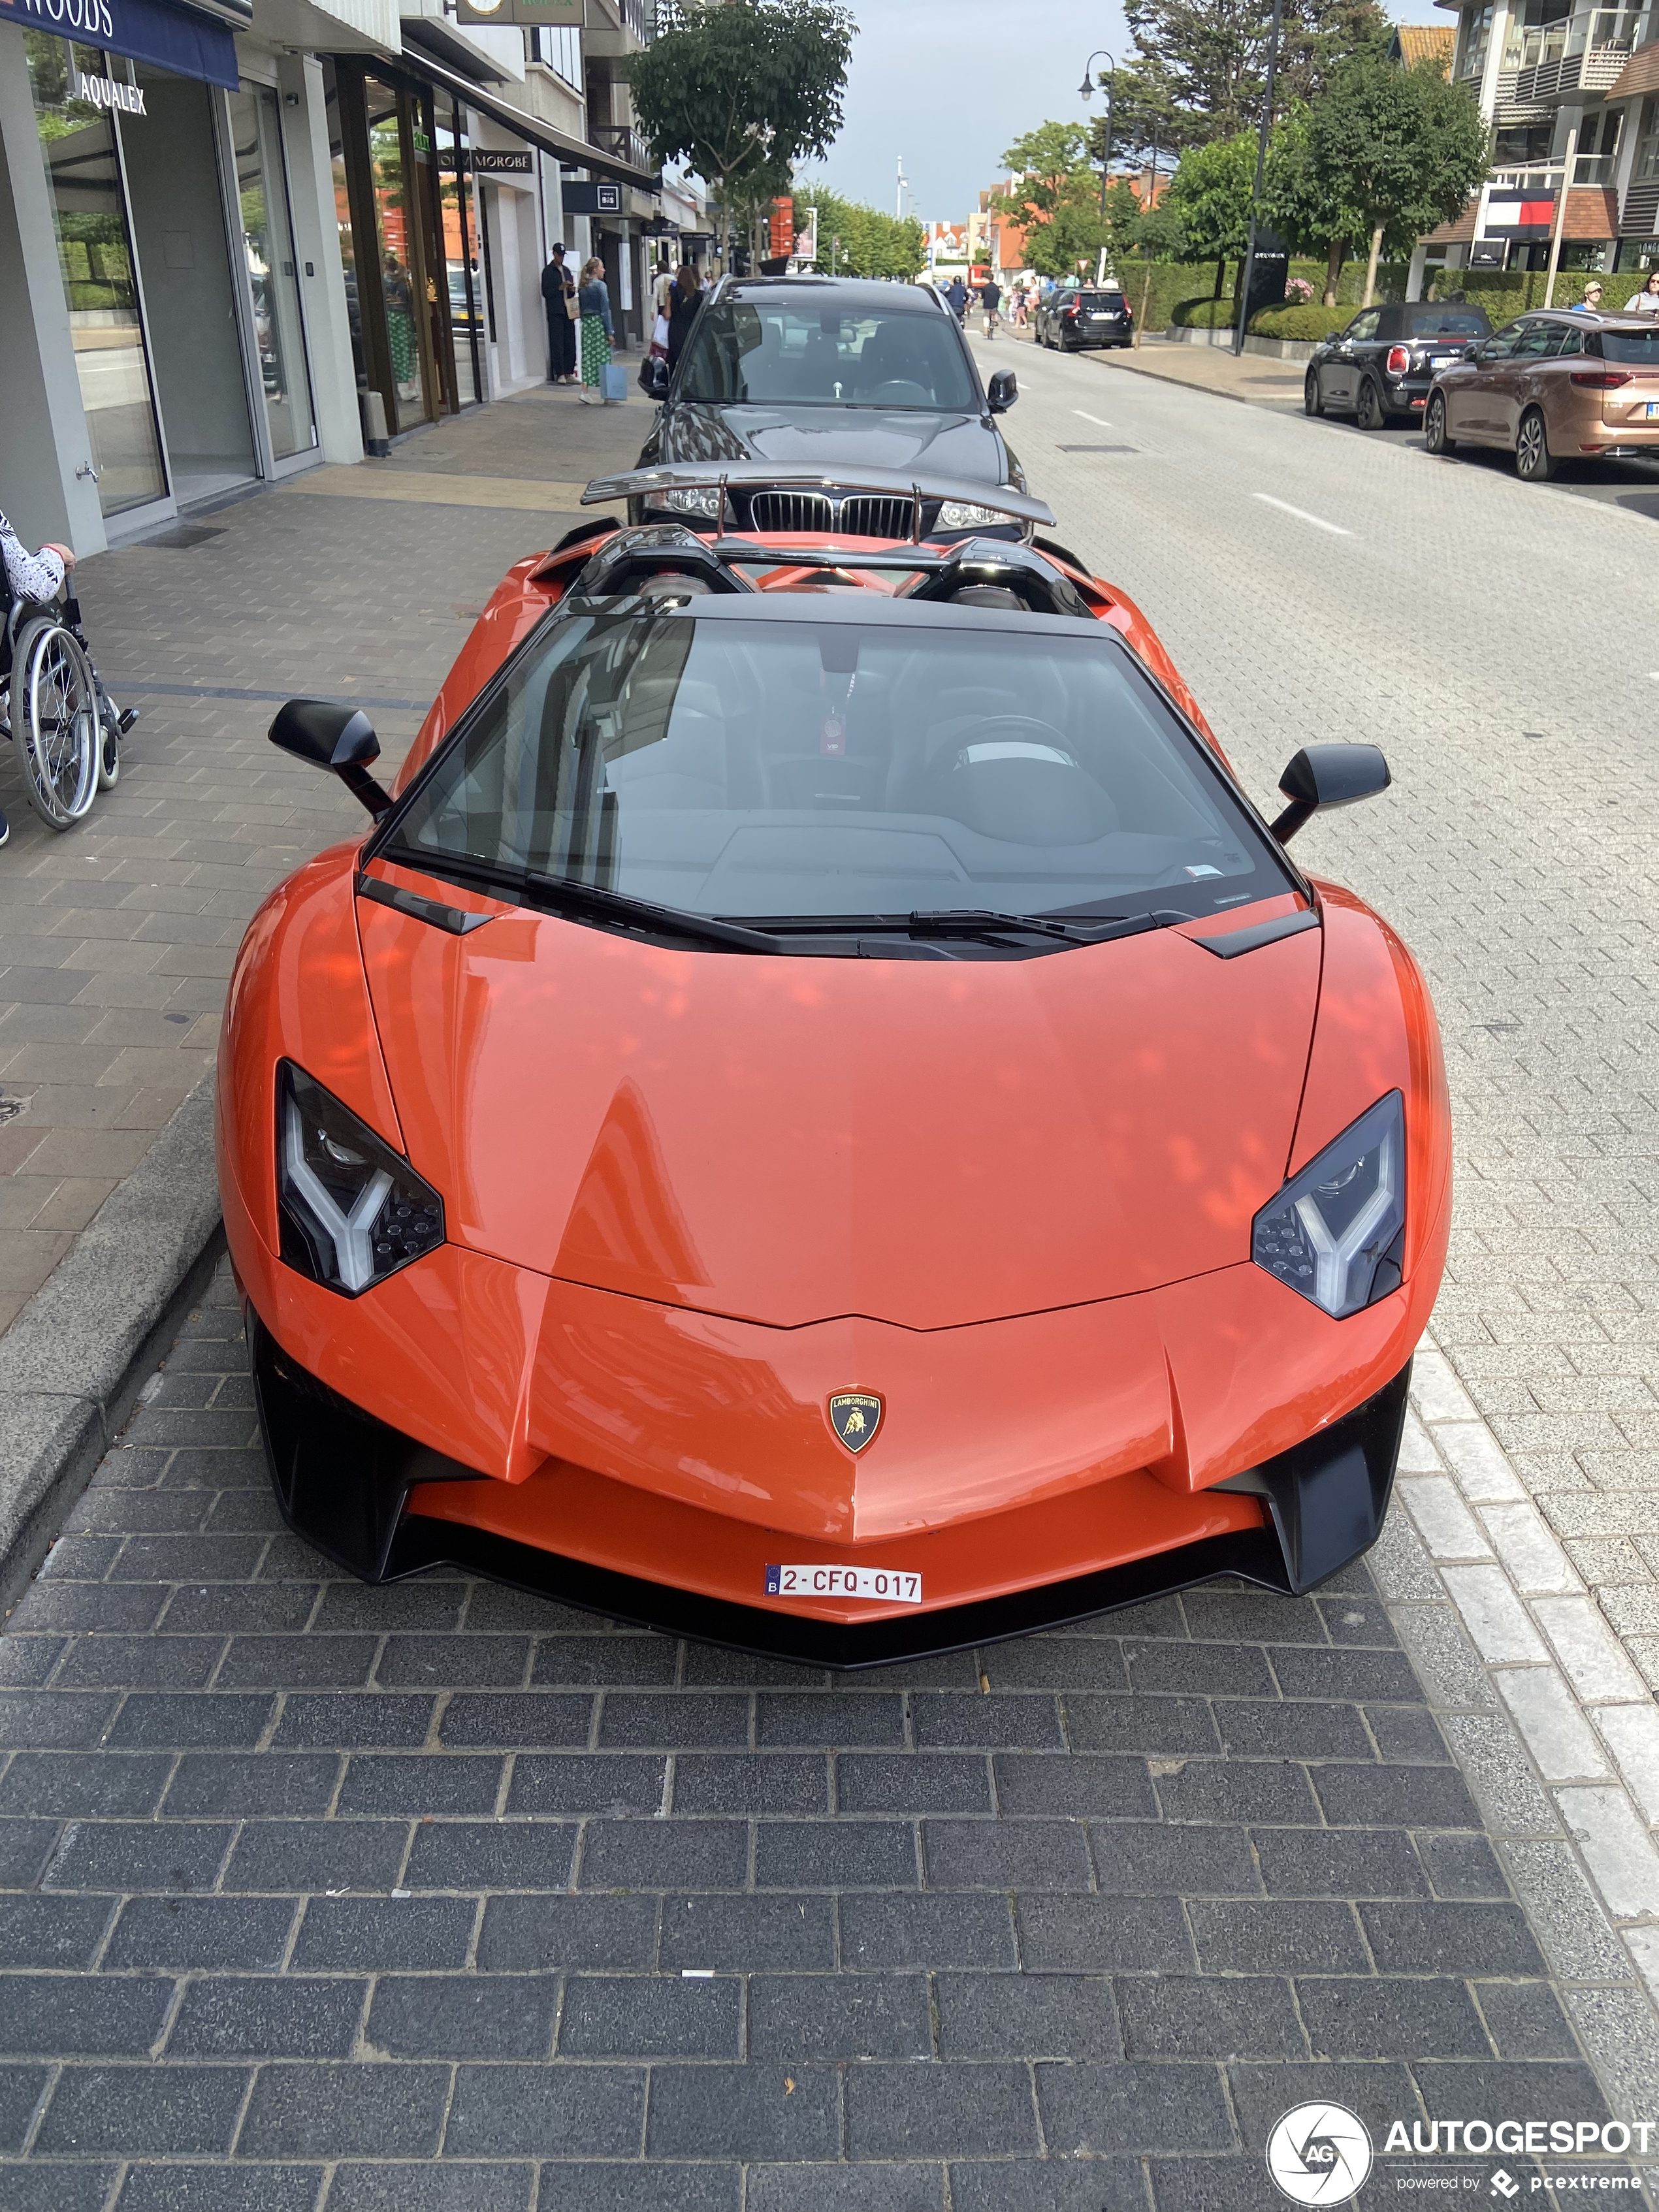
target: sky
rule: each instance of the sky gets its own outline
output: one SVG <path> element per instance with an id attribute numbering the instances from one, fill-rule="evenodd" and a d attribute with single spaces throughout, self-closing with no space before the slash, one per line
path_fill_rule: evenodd
<path id="1" fill-rule="evenodd" d="M 895 213 L 896 166 L 902 155 L 910 190 L 906 210 L 927 221 L 962 222 L 977 204 L 977 194 L 1004 174 L 1000 155 L 1014 139 L 1047 119 L 1081 120 L 1101 107 L 1100 92 L 1086 109 L 1077 93 L 1089 54 L 1103 46 L 1125 64 L 1133 52 L 1121 9 L 1112 0 L 850 0 L 859 25 L 844 106 L 847 122 L 827 161 L 805 173 L 850 198 Z M 1399 21 L 1431 21 L 1426 0 L 1389 8 Z"/>

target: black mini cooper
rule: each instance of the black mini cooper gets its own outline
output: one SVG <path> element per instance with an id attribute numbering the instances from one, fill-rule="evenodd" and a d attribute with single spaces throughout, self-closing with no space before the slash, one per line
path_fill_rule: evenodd
<path id="1" fill-rule="evenodd" d="M 1383 428 L 1398 417 L 1420 421 L 1434 374 L 1491 331 L 1489 319 L 1480 307 L 1462 302 L 1385 304 L 1362 309 L 1345 331 L 1322 343 L 1308 362 L 1304 387 L 1304 410 L 1310 416 L 1352 413 L 1363 430 Z"/>

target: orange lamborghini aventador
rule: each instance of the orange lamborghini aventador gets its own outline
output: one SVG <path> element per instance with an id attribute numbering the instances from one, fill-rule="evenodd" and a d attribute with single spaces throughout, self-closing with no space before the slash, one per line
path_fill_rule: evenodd
<path id="1" fill-rule="evenodd" d="M 453 1562 L 615 1617 L 838 1667 L 983 1642 L 1226 1573 L 1299 1593 L 1361 1553 L 1378 1533 L 1398 1451 L 1410 1358 L 1438 1288 L 1449 1226 L 1449 1113 L 1436 1022 L 1420 972 L 1389 927 L 1350 893 L 1304 878 L 1285 848 L 1312 811 L 1380 791 L 1389 773 L 1374 747 L 1316 745 L 1291 762 L 1276 821 L 1257 814 L 1156 637 L 1130 601 L 1048 539 L 923 542 L 922 501 L 967 495 L 944 480 L 911 486 L 911 538 L 731 532 L 707 465 L 678 464 L 594 489 L 679 502 L 697 525 L 596 522 L 511 571 L 477 623 L 392 792 L 374 781 L 375 735 L 360 710 L 301 699 L 276 715 L 272 741 L 344 778 L 373 822 L 289 878 L 253 920 L 234 970 L 220 1059 L 217 1146 L 227 1232 L 254 1350 L 260 1418 L 276 1495 L 293 1528 L 371 1582 Z M 1006 490 L 996 519 L 1049 524 L 1040 502 Z"/>

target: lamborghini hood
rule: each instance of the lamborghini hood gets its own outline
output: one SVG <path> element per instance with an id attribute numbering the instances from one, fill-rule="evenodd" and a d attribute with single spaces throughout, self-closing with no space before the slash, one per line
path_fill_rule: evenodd
<path id="1" fill-rule="evenodd" d="M 941 1328 L 1121 1297 L 1248 1258 L 1251 1216 L 1283 1182 L 1295 1127 L 1318 992 L 1321 933 L 1309 930 L 1237 959 L 1219 959 L 1173 929 L 1014 962 L 753 957 L 651 946 L 554 917 L 514 912 L 458 938 L 362 899 L 356 911 L 379 1036 L 409 1158 L 443 1194 L 451 1241 L 557 1278 L 638 1297 L 787 1328 L 852 1315 L 919 1329 Z"/>

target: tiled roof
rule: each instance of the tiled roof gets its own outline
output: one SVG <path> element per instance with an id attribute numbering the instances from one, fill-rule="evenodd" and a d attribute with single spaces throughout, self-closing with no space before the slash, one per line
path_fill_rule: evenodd
<path id="1" fill-rule="evenodd" d="M 1437 63 L 1443 73 L 1449 74 L 1456 33 L 1451 27 L 1405 24 L 1395 27 L 1393 47 L 1401 65 L 1409 69 L 1427 59 Z"/>

